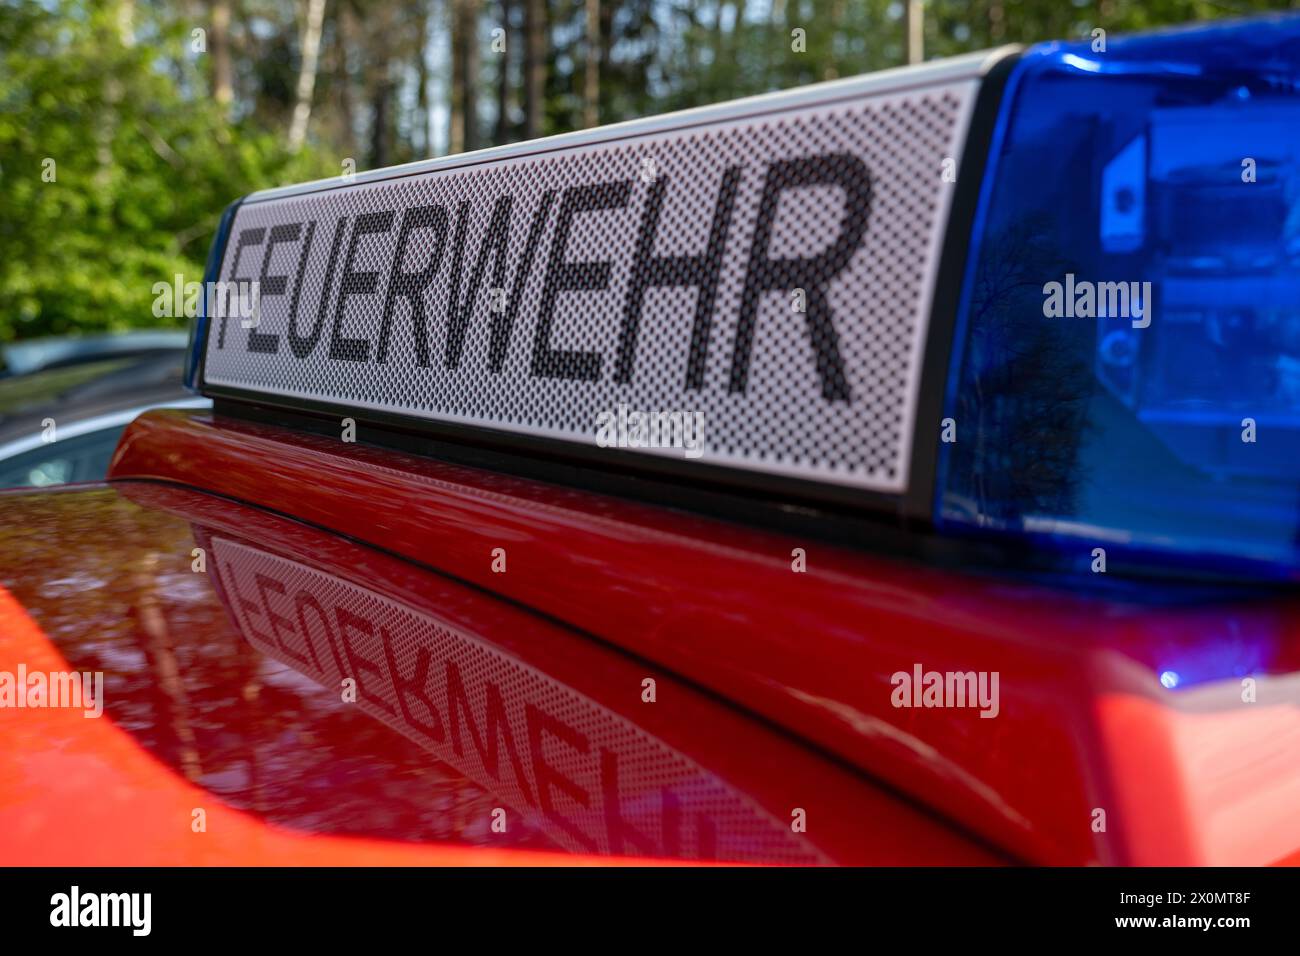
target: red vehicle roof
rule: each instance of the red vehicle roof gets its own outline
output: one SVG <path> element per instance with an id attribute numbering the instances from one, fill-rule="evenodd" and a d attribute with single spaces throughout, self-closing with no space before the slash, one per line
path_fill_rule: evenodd
<path id="1" fill-rule="evenodd" d="M 1297 860 L 1296 649 L 1293 601 L 1163 587 L 1138 593 L 1075 593 L 1010 575 L 969 575 L 565 487 L 201 412 L 154 412 L 141 417 L 122 440 L 107 486 L 2 495 L 3 669 L 104 671 L 106 721 L 58 710 L 30 711 L 1 758 L 13 787 L 0 809 L 14 862 L 398 862 L 655 859 L 798 863 L 1272 863 Z M 999 717 L 986 732 L 979 711 L 897 705 L 890 676 L 915 670 L 1001 673 Z M 1243 665 L 1257 676 L 1255 707 L 1239 707 Z M 1161 675 L 1176 670 L 1199 686 L 1163 695 Z M 83 826 L 111 824 L 119 843 L 85 841 Z M 188 828 L 194 807 L 210 811 L 206 843 Z M 112 795 L 94 811 L 75 810 L 89 789 Z M 343 675 L 356 677 L 357 702 L 340 699 Z M 1224 785 L 1246 773 L 1267 782 L 1256 789 Z M 796 548 L 805 549 L 806 572 L 791 569 Z M 206 571 L 192 571 L 194 548 L 203 548 Z M 504 810 L 505 833 L 492 831 L 493 811 Z M 655 702 L 643 701 L 645 679 L 655 680 Z"/>
<path id="2" fill-rule="evenodd" d="M 998 862 L 1000 854 L 890 790 L 654 665 L 623 654 L 562 623 L 413 563 L 285 517 L 173 484 L 117 479 L 107 485 L 5 495 L 5 524 L 28 531 L 26 547 L 5 547 L 0 625 L 8 636 L 0 671 L 104 673 L 104 719 L 65 709 L 3 711 L 12 725 L 2 762 L 13 785 L 0 809 L 7 862 L 30 864 L 514 864 L 635 860 L 806 863 Z M 355 703 L 340 692 L 342 674 L 356 674 Z M 796 809 L 813 821 L 807 834 L 790 828 Z M 204 549 L 206 572 L 192 570 L 194 548 Z M 204 809 L 206 832 L 192 831 L 195 809 Z M 655 703 L 643 701 L 645 678 L 655 680 Z"/>

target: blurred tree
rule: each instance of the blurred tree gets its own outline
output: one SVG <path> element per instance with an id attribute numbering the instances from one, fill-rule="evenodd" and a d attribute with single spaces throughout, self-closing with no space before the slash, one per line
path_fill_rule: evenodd
<path id="1" fill-rule="evenodd" d="M 353 81 L 350 69 L 350 54 L 356 45 L 358 32 L 355 14 L 349 0 L 340 0 L 334 31 L 335 42 L 332 47 L 334 66 L 331 77 L 335 92 L 333 133 L 331 141 L 337 144 L 341 156 L 345 158 L 355 158 L 358 152 L 357 123 L 352 94 Z"/>
<path id="2" fill-rule="evenodd" d="M 283 136 L 245 123 L 229 124 L 208 92 L 190 22 L 158 15 L 155 9 L 111 0 L 8 0 L 0 5 L 0 339 L 166 324 L 184 325 L 184 317 L 160 320 L 152 314 L 153 284 L 181 274 L 188 280 L 200 280 L 208 243 L 224 205 L 250 190 L 333 172 L 312 155 L 291 156 L 283 147 Z"/>
<path id="3" fill-rule="evenodd" d="M 540 0 L 523 0 L 525 7 L 525 107 L 524 138 L 529 139 L 542 134 L 542 119 L 547 73 L 546 32 L 546 5 Z"/>
<path id="4" fill-rule="evenodd" d="M 583 125 L 589 128 L 599 125 L 600 102 L 599 97 L 600 69 L 602 47 L 601 36 L 601 0 L 585 0 L 585 41 L 584 54 Z"/>
<path id="5" fill-rule="evenodd" d="M 449 142 L 452 153 L 476 149 L 478 144 L 478 123 L 477 94 L 479 82 L 478 12 L 476 0 L 452 0 L 452 81 Z"/>
<path id="6" fill-rule="evenodd" d="M 305 138 L 312 107 L 313 94 L 316 80 L 319 50 L 324 19 L 325 0 L 304 0 L 301 40 L 301 59 L 296 90 L 296 101 L 288 139 L 289 150 L 295 151 L 301 147 Z"/>
<path id="7" fill-rule="evenodd" d="M 227 108 L 233 99 L 233 76 L 229 34 L 232 10 L 232 0 L 211 0 L 211 12 L 208 43 L 210 43 L 212 71 L 212 95 L 217 104 Z"/>
<path id="8" fill-rule="evenodd" d="M 1298 5 L 1277 0 L 498 0 L 0 0 L 0 339 L 154 324 L 152 286 L 179 273 L 198 279 L 212 231 L 225 204 L 252 189 L 340 172 L 341 164 L 381 165 L 631 118 L 902 64 L 910 58 L 946 56 L 999 43 L 1087 37 L 1095 27 L 1114 33 Z"/>
<path id="9" fill-rule="evenodd" d="M 392 74 L 395 53 L 392 41 L 397 24 L 394 8 L 388 4 L 380 4 L 377 9 L 371 11 L 366 21 L 367 35 L 365 46 L 365 72 L 368 83 L 368 100 L 370 108 L 370 129 L 368 165 L 373 168 L 383 167 L 398 161 L 393 152 L 394 127 L 396 118 L 392 115 L 395 92 L 395 81 Z"/>
<path id="10" fill-rule="evenodd" d="M 428 67 L 430 27 L 427 0 L 419 0 L 416 6 L 415 23 L 415 41 L 414 50 L 416 61 L 416 114 L 414 126 L 418 131 L 418 147 L 423 154 L 427 155 L 432 152 L 431 124 L 429 114 L 429 71 Z"/>
<path id="11" fill-rule="evenodd" d="M 510 0 L 500 0 L 501 17 L 499 27 L 503 31 L 502 38 L 503 45 L 496 55 L 497 72 L 496 77 L 497 109 L 495 138 L 495 146 L 514 141 L 512 115 L 514 98 L 512 89 L 513 79 L 511 68 L 514 46 L 512 38 L 514 33 L 513 12 L 514 6 Z"/>
<path id="12" fill-rule="evenodd" d="M 924 58 L 924 13 L 923 0 L 905 0 L 906 5 L 904 22 L 906 31 L 907 62 L 913 64 L 922 62 Z"/>

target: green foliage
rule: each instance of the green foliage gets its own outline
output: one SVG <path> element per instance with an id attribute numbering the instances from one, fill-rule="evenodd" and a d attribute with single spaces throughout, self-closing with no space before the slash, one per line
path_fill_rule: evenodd
<path id="1" fill-rule="evenodd" d="M 159 320 L 152 315 L 153 284 L 183 273 L 186 279 L 201 279 L 208 244 L 224 205 L 253 189 L 331 173 L 306 155 L 292 159 L 283 149 L 281 136 L 227 122 L 205 96 L 183 93 L 203 86 L 190 54 L 190 35 L 187 25 L 156 20 L 134 23 L 134 42 L 124 43 L 111 4 L 65 0 L 54 4 L 22 0 L 0 4 L 0 341 L 33 336 L 185 323 L 183 318 Z"/>

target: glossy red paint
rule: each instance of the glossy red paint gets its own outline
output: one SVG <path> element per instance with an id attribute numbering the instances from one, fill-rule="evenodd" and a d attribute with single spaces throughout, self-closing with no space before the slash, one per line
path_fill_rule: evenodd
<path id="1" fill-rule="evenodd" d="M 0 552 L 0 670 L 103 672 L 105 712 L 98 720 L 67 709 L 0 709 L 6 743 L 1 753 L 0 862 L 8 864 L 499 864 L 647 860 L 797 864 L 992 863 L 1001 858 L 888 790 L 654 667 L 511 604 L 404 561 L 287 519 L 184 488 L 122 480 L 106 487 L 5 494 L 0 535 L 24 534 L 27 545 Z M 343 701 L 343 677 L 356 679 L 355 703 Z M 790 827 L 795 807 L 810 821 L 806 833 Z M 207 813 L 204 833 L 191 830 L 194 808 Z M 655 703 L 642 700 L 645 678 L 655 679 Z"/>
<path id="2" fill-rule="evenodd" d="M 1161 601 L 1115 598 L 996 577 L 959 574 L 542 483 L 208 414 L 163 412 L 144 415 L 123 436 L 110 476 L 180 483 L 276 511 L 387 549 L 523 604 L 704 685 L 870 771 L 1022 859 L 1045 863 L 1216 864 L 1280 862 L 1300 851 L 1300 770 L 1293 758 L 1300 740 L 1300 650 L 1297 602 L 1278 596 L 1226 602 L 1154 586 Z M 891 676 L 918 666 L 935 671 L 996 671 L 1000 676 L 1000 713 L 987 721 L 974 709 L 893 707 Z M 1224 787 L 1254 768 L 1264 768 L 1260 788 Z M 509 573 L 492 572 L 494 548 L 506 548 Z M 807 573 L 790 568 L 793 548 L 807 550 Z M 1161 674 L 1178 674 L 1184 685 L 1173 691 L 1161 686 Z M 1243 702 L 1243 677 L 1254 677 L 1255 702 Z"/>
<path id="3" fill-rule="evenodd" d="M 111 720 L 85 719 L 81 713 L 60 708 L 1 712 L 6 744 L 0 751 L 0 777 L 4 782 L 4 799 L 0 806 L 4 839 L 0 847 L 0 864 L 11 866 L 227 866 L 383 866 L 568 865 L 592 860 L 563 854 L 444 845 L 410 845 L 382 839 L 347 837 L 295 830 L 265 822 L 252 813 L 232 808 L 143 750 L 133 736 Z M 0 586 L 0 669 L 12 672 L 21 663 L 30 669 L 65 670 L 71 667 L 13 596 Z M 194 808 L 206 811 L 205 833 L 192 830 Z"/>

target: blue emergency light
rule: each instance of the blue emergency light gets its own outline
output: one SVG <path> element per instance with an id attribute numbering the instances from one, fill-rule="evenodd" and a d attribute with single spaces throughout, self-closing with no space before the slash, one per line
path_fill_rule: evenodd
<path id="1" fill-rule="evenodd" d="M 1300 18 L 1278 17 L 1122 39 L 1039 45 L 1024 53 L 1007 82 L 981 192 L 955 333 L 945 411 L 955 424 L 956 440 L 941 444 L 934 520 L 945 531 L 1024 535 L 1089 556 L 1094 545 L 1171 561 L 1242 567 L 1277 577 L 1295 577 L 1300 566 Z"/>

